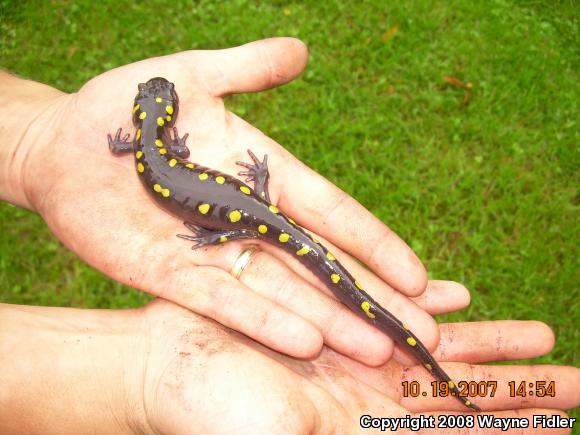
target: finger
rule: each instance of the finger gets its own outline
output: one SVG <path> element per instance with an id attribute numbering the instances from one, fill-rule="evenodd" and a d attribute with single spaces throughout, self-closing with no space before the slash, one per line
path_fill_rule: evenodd
<path id="1" fill-rule="evenodd" d="M 287 291 L 294 290 L 297 296 L 293 298 L 285 298 L 283 305 L 319 327 L 326 344 L 339 352 L 368 365 L 376 366 L 384 363 L 392 356 L 393 344 L 387 333 L 362 320 L 337 300 L 327 287 L 311 272 L 305 269 L 294 257 L 275 247 L 263 243 L 259 246 L 272 255 L 261 255 L 251 261 L 256 271 L 244 271 L 243 278 L 249 287 L 279 303 L 280 301 L 276 294 L 278 288 L 283 288 Z M 396 292 L 352 258 L 324 240 L 322 241 L 354 275 L 377 302 L 407 324 L 415 332 L 428 349 L 435 349 L 439 342 L 439 330 L 433 319 L 407 298 Z M 203 259 L 197 259 L 204 264 L 218 267 L 230 271 L 244 246 L 233 242 L 203 250 Z M 447 291 L 447 297 L 441 292 L 441 303 L 450 307 L 448 311 L 458 302 L 461 306 L 465 297 L 455 297 L 466 290 L 454 282 L 448 285 L 457 287 L 457 291 Z M 415 359 L 398 349 L 395 354 L 396 359 L 406 365 L 414 365 Z M 440 289 L 445 289 L 446 285 L 442 282 L 435 286 Z M 324 299 L 318 290 L 329 296 Z M 196 257 L 201 254 L 193 252 Z M 286 265 L 283 269 L 279 264 Z M 311 287 L 307 288 L 307 282 Z"/>
<path id="2" fill-rule="evenodd" d="M 334 298 L 320 291 L 289 268 L 282 262 L 268 253 L 262 251 L 255 254 L 240 276 L 240 281 L 259 294 L 297 314 L 308 321 L 319 329 L 326 345 L 347 356 L 368 365 L 374 366 L 382 364 L 391 357 L 394 343 L 381 332 L 350 311 L 347 307 Z"/>
<path id="3" fill-rule="evenodd" d="M 326 345 L 345 355 L 371 366 L 383 365 L 393 354 L 393 344 L 388 335 L 362 320 L 336 299 L 327 287 L 293 257 L 274 247 L 262 243 L 262 248 L 270 254 L 262 252 L 253 256 L 251 261 L 240 278 L 248 287 L 306 319 L 320 330 Z M 416 333 L 427 348 L 434 350 L 439 343 L 439 330 L 433 319 L 415 304 L 391 289 L 352 258 L 323 240 L 342 263 L 356 276 L 371 295 L 383 306 L 408 325 Z M 451 281 L 431 281 L 425 296 L 420 297 L 420 302 L 436 301 L 435 310 L 439 313 L 446 313 L 462 308 L 469 303 L 469 294 L 465 288 L 459 284 Z M 244 248 L 242 244 L 229 243 L 203 252 L 203 263 L 226 270 L 230 270 Z M 414 358 L 397 348 L 394 358 L 406 365 L 412 365 L 416 362 Z"/>
<path id="4" fill-rule="evenodd" d="M 276 303 L 254 292 L 227 273 L 217 268 L 200 266 L 193 268 L 180 268 L 176 271 L 168 271 L 162 280 L 155 278 L 153 283 L 146 275 L 141 284 L 155 295 L 169 300 L 236 330 L 273 349 L 291 356 L 302 358 L 310 358 L 318 354 L 322 346 L 322 338 L 320 332 L 307 321 Z"/>
<path id="5" fill-rule="evenodd" d="M 313 231 L 328 239 L 367 265 L 394 288 L 406 295 L 416 296 L 424 291 L 427 279 L 425 270 L 418 258 L 403 240 L 353 198 L 308 168 L 287 164 L 281 175 L 285 187 L 279 201 L 280 208 L 293 215 L 298 222 L 309 223 L 308 227 Z"/>
<path id="6" fill-rule="evenodd" d="M 460 284 L 452 281 L 441 281 L 433 280 L 428 282 L 427 289 L 423 294 L 416 298 L 411 298 L 411 301 L 431 315 L 438 314 L 445 314 L 457 311 L 469 305 L 470 297 L 468 290 Z M 410 329 L 419 331 L 422 340 L 429 350 L 434 351 L 436 347 L 440 347 L 441 336 L 437 333 L 441 328 L 435 332 L 425 333 L 423 327 L 419 325 L 413 325 Z M 413 365 L 416 361 L 409 354 L 406 349 L 397 346 L 393 355 L 394 359 L 404 365 Z M 401 298 L 404 304 L 406 302 L 405 298 Z M 430 321 L 429 326 L 434 325 Z"/>
<path id="7" fill-rule="evenodd" d="M 341 353 L 369 365 L 381 365 L 389 359 L 393 350 L 393 341 L 383 333 L 357 316 L 330 294 L 329 290 L 312 276 L 310 280 L 303 278 L 303 274 L 295 271 L 305 272 L 304 269 L 288 267 L 288 263 L 276 256 L 285 254 L 264 243 L 259 244 L 264 251 L 255 253 L 239 278 L 249 288 L 276 304 L 284 307 L 317 327 L 326 344 Z M 201 250 L 196 250 L 191 253 L 194 262 L 201 261 L 206 265 L 219 268 L 225 271 L 230 271 L 247 245 L 239 242 L 230 242 Z M 272 251 L 278 251 L 273 256 Z M 294 261 L 291 257 L 287 261 Z"/>
<path id="8" fill-rule="evenodd" d="M 477 397 L 470 396 L 470 400 L 476 404 L 485 411 L 540 407 L 558 409 L 570 409 L 580 405 L 580 370 L 573 367 L 548 365 L 472 366 L 460 363 L 442 363 L 442 367 L 455 381 L 461 391 L 463 381 L 475 383 L 481 386 Z M 421 394 L 416 397 L 401 397 L 401 404 L 412 411 L 417 412 L 442 410 L 465 411 L 465 406 L 455 398 L 451 396 L 441 397 L 444 393 L 435 398 L 432 397 L 432 378 L 425 370 L 417 366 L 404 372 L 404 380 L 410 381 L 415 380 L 419 382 Z M 549 382 L 553 382 L 554 390 L 554 397 L 547 395 L 540 397 L 545 392 Z M 524 382 L 525 397 L 518 395 L 514 388 Z M 510 388 L 510 381 L 515 385 Z M 423 396 L 422 391 L 428 393 Z"/>
<path id="9" fill-rule="evenodd" d="M 468 306 L 470 302 L 470 293 L 464 286 L 454 281 L 436 280 L 430 280 L 424 293 L 417 297 L 411 298 L 412 304 L 407 304 L 408 298 L 401 298 L 402 303 L 408 308 L 409 313 L 400 312 L 401 316 L 405 316 L 407 324 L 413 326 L 413 319 L 417 322 L 417 316 L 422 316 L 417 307 L 432 315 L 449 313 L 460 310 Z M 353 258 L 323 238 L 307 231 L 320 240 L 359 281 L 364 283 L 365 290 L 376 300 L 385 304 L 393 298 L 394 290 L 371 273 Z M 308 274 L 303 267 L 294 257 L 287 256 L 283 259 L 299 275 L 307 278 Z M 318 280 L 314 279 L 309 281 L 318 288 L 326 293 L 331 294 L 327 287 Z M 416 329 L 425 329 L 428 325 L 416 323 Z M 439 335 L 434 335 L 432 339 L 436 338 L 438 342 L 433 342 L 433 350 L 438 343 Z M 287 255 L 279 250 L 274 250 L 274 255 Z M 427 343 L 432 340 L 426 338 Z M 423 319 L 429 319 L 426 315 Z"/>
<path id="10" fill-rule="evenodd" d="M 408 324 L 411 329 L 428 349 L 435 349 L 439 342 L 439 329 L 433 318 L 408 298 L 400 294 L 350 256 L 329 242 L 321 238 L 322 245 L 326 246 L 356 279 L 364 289 L 368 293 L 383 307 L 404 323 Z M 327 287 L 310 271 L 305 269 L 295 257 L 273 246 L 264 245 L 264 249 L 277 258 L 317 288 L 331 297 L 336 298 Z M 415 360 L 406 353 L 399 350 L 397 345 L 394 355 L 395 359 L 405 365 L 413 364 Z M 448 299 L 441 302 L 452 306 L 453 302 Z M 387 338 L 389 332 L 382 332 Z M 367 323 L 368 327 L 373 327 Z"/>
<path id="11" fill-rule="evenodd" d="M 305 269 L 295 258 L 277 247 L 263 243 L 259 243 L 264 252 L 254 255 L 241 276 L 243 281 L 253 290 L 284 306 L 319 327 L 326 344 L 341 353 L 349 356 L 368 365 L 382 365 L 392 356 L 393 344 L 387 333 L 379 330 L 353 313 L 335 298 L 329 289 L 310 271 Z M 351 271 L 369 292 L 381 305 L 411 327 L 428 348 L 435 349 L 439 341 L 439 329 L 432 318 L 407 298 L 394 291 L 353 259 L 330 245 L 337 258 Z M 193 261 L 220 268 L 226 271 L 231 270 L 245 246 L 241 243 L 229 242 L 222 245 L 192 252 Z M 405 364 L 413 364 L 415 359 L 397 350 L 397 358 Z M 295 296 L 290 298 L 289 293 Z"/>
<path id="12" fill-rule="evenodd" d="M 270 184 L 272 192 L 279 192 L 279 197 L 273 199 L 282 211 L 313 232 L 325 238 L 368 265 L 376 274 L 398 291 L 409 296 L 417 296 L 425 290 L 427 280 L 426 271 L 416 255 L 398 236 L 354 199 L 302 163 L 272 140 L 233 114 L 228 119 L 237 148 L 244 150 L 251 144 L 252 149 L 259 154 L 269 154 Z"/>
<path id="13" fill-rule="evenodd" d="M 452 281 L 430 280 L 424 293 L 417 297 L 411 298 L 412 301 L 431 315 L 444 314 L 460 310 L 468 306 L 470 302 L 470 292 L 462 285 Z"/>
<path id="14" fill-rule="evenodd" d="M 247 335 L 257 341 L 277 351 L 299 358 L 311 358 L 319 353 L 323 343 L 320 333 L 314 326 L 289 310 L 254 292 L 228 274 L 216 269 L 203 267 L 203 278 L 195 281 L 209 284 L 201 286 L 192 298 L 191 291 L 177 292 L 172 300 L 194 309 L 198 313 L 214 319 L 222 324 Z"/>
<path id="15" fill-rule="evenodd" d="M 196 52 L 196 57 L 189 56 L 192 62 L 202 61 L 202 73 L 210 91 L 216 97 L 234 93 L 251 92 L 256 92 L 284 84 L 292 80 L 302 72 L 306 64 L 308 55 L 306 46 L 299 39 L 284 37 L 277 37 L 252 42 L 241 46 L 221 50 Z M 200 68 L 196 63 L 192 68 Z"/>
<path id="16" fill-rule="evenodd" d="M 476 363 L 533 358 L 549 353 L 554 346 L 555 338 L 551 329 L 542 322 L 534 321 L 513 321 L 493 321 L 462 323 L 449 323 L 440 325 L 441 339 L 439 346 L 434 353 L 435 359 L 443 361 L 459 361 L 471 363 Z"/>

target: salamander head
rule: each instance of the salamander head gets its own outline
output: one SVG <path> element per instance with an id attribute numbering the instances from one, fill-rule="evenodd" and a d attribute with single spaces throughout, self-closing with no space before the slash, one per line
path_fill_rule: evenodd
<path id="1" fill-rule="evenodd" d="M 158 77 L 149 79 L 146 83 L 139 83 L 138 88 L 138 93 L 135 99 L 135 107 L 139 106 L 140 110 L 134 111 L 134 121 L 137 121 L 136 117 L 141 111 L 161 108 L 165 111 L 164 115 L 167 119 L 165 126 L 172 126 L 177 118 L 178 106 L 179 100 L 174 88 L 174 84 L 164 78 Z"/>

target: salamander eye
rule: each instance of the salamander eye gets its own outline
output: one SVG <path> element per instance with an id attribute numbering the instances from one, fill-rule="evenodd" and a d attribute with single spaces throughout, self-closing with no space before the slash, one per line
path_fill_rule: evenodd
<path id="1" fill-rule="evenodd" d="M 138 90 L 140 91 L 144 91 L 146 87 L 147 86 L 143 83 L 139 83 L 138 86 Z"/>

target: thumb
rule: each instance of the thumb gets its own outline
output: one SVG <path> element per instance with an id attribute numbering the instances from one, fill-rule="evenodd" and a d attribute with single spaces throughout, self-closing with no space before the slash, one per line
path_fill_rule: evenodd
<path id="1" fill-rule="evenodd" d="M 218 97 L 230 94 L 248 92 L 257 92 L 284 84 L 296 78 L 305 68 L 308 56 L 308 52 L 304 43 L 296 38 L 284 37 L 277 37 L 252 42 L 237 47 L 219 50 L 191 51 L 180 53 L 180 61 L 186 64 L 191 63 L 191 68 L 196 70 L 203 76 L 211 94 Z"/>

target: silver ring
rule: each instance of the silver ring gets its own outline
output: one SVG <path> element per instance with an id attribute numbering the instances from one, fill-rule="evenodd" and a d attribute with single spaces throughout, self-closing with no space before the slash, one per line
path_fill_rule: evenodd
<path id="1" fill-rule="evenodd" d="M 256 252 L 260 251 L 259 245 L 250 245 L 243 250 L 235 261 L 232 268 L 230 272 L 235 278 L 239 278 L 244 269 L 246 268 L 249 263 L 251 258 Z"/>

